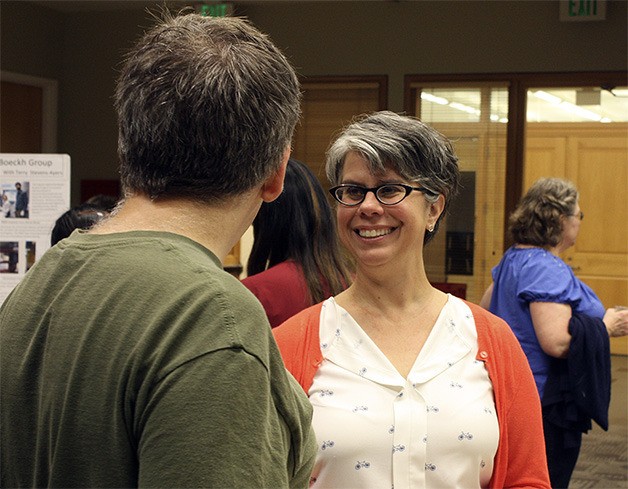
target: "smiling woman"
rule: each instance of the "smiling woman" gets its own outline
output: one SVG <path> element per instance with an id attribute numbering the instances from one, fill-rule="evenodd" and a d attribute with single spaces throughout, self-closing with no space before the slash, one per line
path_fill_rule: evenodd
<path id="1" fill-rule="evenodd" d="M 340 239 L 355 257 L 358 263 L 357 273 L 369 274 L 375 271 L 372 267 L 386 264 L 389 274 L 393 269 L 401 276 L 409 271 L 417 271 L 408 277 L 409 285 L 416 280 L 417 291 L 426 286 L 421 280 L 426 279 L 424 272 L 422 250 L 424 240 L 430 239 L 443 210 L 445 201 L 444 197 L 431 191 L 426 195 L 419 192 L 411 192 L 412 186 L 404 184 L 401 175 L 392 169 L 387 169 L 382 173 L 375 175 L 371 173 L 367 160 L 354 150 L 347 152 L 343 165 L 342 182 L 355 182 L 364 186 L 348 185 L 354 189 L 378 188 L 377 192 L 355 191 L 363 196 L 357 201 L 344 196 L 337 211 Z M 403 189 L 402 185 L 406 185 L 411 191 L 388 195 L 385 199 L 378 197 L 382 189 L 398 187 Z M 344 184 L 335 188 L 340 189 L 346 188 Z"/>
<path id="2" fill-rule="evenodd" d="M 313 425 L 320 444 L 310 487 L 509 487 L 522 486 L 549 488 L 544 450 L 540 408 L 532 374 L 515 337 L 501 320 L 472 304 L 435 289 L 427 279 L 423 255 L 425 244 L 432 239 L 459 186 L 458 161 L 447 138 L 417 119 L 385 111 L 362 116 L 346 127 L 328 149 L 326 170 L 337 205 L 336 212 L 340 239 L 355 260 L 355 278 L 347 290 L 294 316 L 273 331 L 287 367 L 300 382 L 314 408 Z"/>

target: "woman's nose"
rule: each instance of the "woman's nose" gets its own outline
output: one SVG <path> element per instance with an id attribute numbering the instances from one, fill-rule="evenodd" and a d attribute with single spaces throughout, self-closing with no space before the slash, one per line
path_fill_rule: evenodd
<path id="1" fill-rule="evenodd" d="M 383 210 L 382 204 L 377 199 L 374 191 L 367 191 L 364 198 L 360 205 L 360 212 L 370 214 L 380 212 Z"/>

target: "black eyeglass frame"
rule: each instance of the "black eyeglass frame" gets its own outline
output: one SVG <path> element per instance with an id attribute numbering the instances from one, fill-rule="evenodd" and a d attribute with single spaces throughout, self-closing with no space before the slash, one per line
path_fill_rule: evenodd
<path id="1" fill-rule="evenodd" d="M 575 214 L 570 215 L 571 217 L 575 217 L 579 219 L 581 222 L 584 218 L 584 214 L 583 211 L 581 211 Z"/>
<path id="2" fill-rule="evenodd" d="M 383 205 L 388 206 L 396 205 L 403 201 L 412 191 L 418 191 L 431 196 L 437 195 L 434 192 L 422 187 L 414 187 L 406 184 L 396 183 L 387 183 L 375 187 L 369 188 L 358 185 L 350 184 L 342 184 L 337 186 L 331 187 L 328 191 L 336 201 L 342 205 L 349 207 L 354 207 L 363 203 L 368 192 L 372 192 L 375 196 L 378 202 Z M 405 193 L 400 200 L 394 203 L 387 203 L 382 201 L 378 195 L 378 191 L 382 188 L 392 186 L 404 188 Z M 352 204 L 345 203 L 337 196 L 337 191 L 343 188 L 353 188 L 362 190 L 363 194 L 361 200 Z"/>

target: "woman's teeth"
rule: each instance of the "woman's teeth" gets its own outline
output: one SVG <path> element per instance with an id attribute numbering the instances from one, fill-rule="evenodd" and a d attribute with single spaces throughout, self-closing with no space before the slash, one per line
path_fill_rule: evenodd
<path id="1" fill-rule="evenodd" d="M 358 230 L 358 232 L 359 236 L 367 238 L 372 238 L 390 234 L 392 231 L 391 227 L 386 229 L 370 230 Z"/>

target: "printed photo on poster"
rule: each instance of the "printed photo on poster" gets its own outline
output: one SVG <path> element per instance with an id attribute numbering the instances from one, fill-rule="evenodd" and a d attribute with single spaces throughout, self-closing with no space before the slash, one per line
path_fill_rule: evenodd
<path id="1" fill-rule="evenodd" d="M 0 241 L 0 273 L 17 273 L 18 258 L 19 244 L 17 241 Z"/>
<path id="2" fill-rule="evenodd" d="M 28 218 L 29 210 L 29 197 L 30 181 L 16 181 L 13 185 L 6 183 L 2 183 L 1 187 L 2 203 L 2 218 Z"/>

